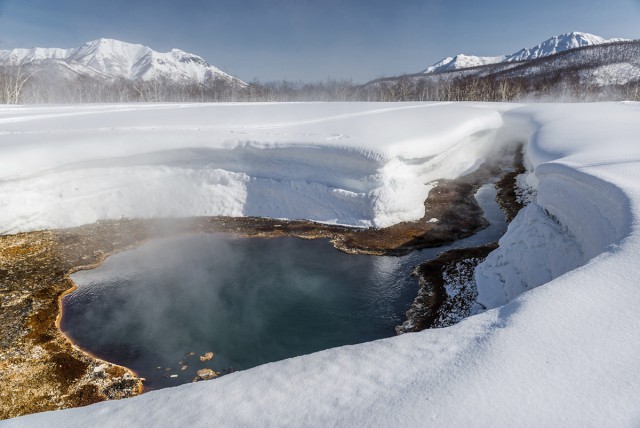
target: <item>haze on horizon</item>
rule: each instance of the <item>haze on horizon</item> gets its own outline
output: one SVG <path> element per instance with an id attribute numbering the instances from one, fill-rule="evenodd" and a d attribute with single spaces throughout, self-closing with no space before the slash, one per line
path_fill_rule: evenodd
<path id="1" fill-rule="evenodd" d="M 177 48 L 202 56 L 211 64 L 246 81 L 292 80 L 313 81 L 334 78 L 364 82 L 378 77 L 417 72 L 445 57 L 459 53 L 488 56 L 512 53 L 524 47 L 531 47 L 551 36 L 573 31 L 587 32 L 607 38 L 618 37 L 640 39 L 640 0 L 569 0 L 561 2 L 541 0 L 535 3 L 519 4 L 502 0 L 484 2 L 431 0 L 394 2 L 386 0 L 272 0 L 194 0 L 187 3 L 167 0 L 111 1 L 63 0 L 0 0 L 0 48 L 31 47 L 78 47 L 87 41 L 105 37 L 145 45 L 162 52 Z"/>

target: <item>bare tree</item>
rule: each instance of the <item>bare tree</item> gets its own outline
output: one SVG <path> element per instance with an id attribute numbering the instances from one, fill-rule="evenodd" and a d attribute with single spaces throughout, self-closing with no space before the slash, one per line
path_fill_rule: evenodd
<path id="1" fill-rule="evenodd" d="M 18 104 L 21 100 L 22 94 L 24 89 L 34 74 L 26 70 L 26 68 L 20 63 L 4 66 L 0 71 L 0 102 L 7 104 Z"/>

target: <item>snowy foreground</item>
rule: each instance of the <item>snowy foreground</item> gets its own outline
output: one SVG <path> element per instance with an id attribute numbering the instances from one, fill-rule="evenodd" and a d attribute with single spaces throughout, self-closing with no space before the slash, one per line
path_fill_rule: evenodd
<path id="1" fill-rule="evenodd" d="M 180 216 L 243 215 L 312 220 L 357 226 L 384 226 L 419 218 L 424 214 L 423 202 L 430 188 L 424 184 L 438 178 L 454 177 L 473 168 L 487 150 L 503 120 L 494 110 L 450 105 L 416 104 L 319 103 L 315 104 L 129 105 L 106 105 L 75 107 L 0 108 L 0 233 L 13 233 L 35 229 L 68 227 L 95 222 L 100 219 Z"/>
<path id="2" fill-rule="evenodd" d="M 498 144 L 527 140 L 526 161 L 534 171 L 525 180 L 538 191 L 536 200 L 518 215 L 501 241 L 501 246 L 476 271 L 480 302 L 490 309 L 451 327 L 329 350 L 262 366 L 215 380 L 147 393 L 136 398 L 0 422 L 1 426 L 394 426 L 637 426 L 640 422 L 640 289 L 640 232 L 637 219 L 640 211 L 640 103 L 558 105 L 398 104 L 174 105 L 14 108 L 0 109 L 0 226 L 3 233 L 81 224 L 103 218 L 197 215 L 263 215 L 365 226 L 383 226 L 418 217 L 431 179 L 457 176 L 470 170 Z"/>

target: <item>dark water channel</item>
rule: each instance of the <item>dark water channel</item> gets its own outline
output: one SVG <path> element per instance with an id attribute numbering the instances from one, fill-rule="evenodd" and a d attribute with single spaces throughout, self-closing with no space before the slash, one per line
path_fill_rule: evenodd
<path id="1" fill-rule="evenodd" d="M 95 270 L 78 272 L 72 276 L 79 288 L 64 298 L 61 329 L 80 346 L 98 357 L 130 368 L 146 379 L 146 388 L 154 389 L 191 382 L 199 369 L 208 368 L 224 373 L 338 346 L 365 342 L 395 335 L 395 327 L 404 321 L 406 311 L 417 294 L 417 281 L 409 275 L 414 266 L 448 249 L 479 245 L 498 239 L 506 229 L 502 213 L 494 201 L 495 191 L 491 186 L 484 186 L 476 196 L 491 223 L 490 227 L 471 237 L 448 246 L 416 252 L 404 257 L 349 255 L 337 251 L 325 240 L 306 241 L 294 238 L 244 239 L 222 234 L 204 234 L 152 241 L 137 249 L 116 254 Z M 201 362 L 199 356 L 214 352 L 213 359 Z"/>

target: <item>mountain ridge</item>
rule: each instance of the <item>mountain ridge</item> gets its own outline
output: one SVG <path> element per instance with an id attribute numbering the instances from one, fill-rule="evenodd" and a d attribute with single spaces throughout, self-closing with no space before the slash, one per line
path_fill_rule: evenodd
<path id="1" fill-rule="evenodd" d="M 44 48 L 38 47 L 29 49 L 21 48 L 9 50 L 0 50 L 0 65 L 15 65 L 35 67 L 46 67 L 47 63 L 66 66 L 77 74 L 116 79 L 125 79 L 135 81 L 148 81 L 156 79 L 165 79 L 175 83 L 187 84 L 191 83 L 204 84 L 218 80 L 241 87 L 247 87 L 246 83 L 208 63 L 200 56 L 177 49 L 164 53 L 156 51 L 147 46 L 105 38 L 101 38 L 87 42 L 78 48 L 63 49 L 59 48 Z"/>
<path id="2" fill-rule="evenodd" d="M 448 57 L 441 60 L 426 68 L 422 73 L 425 74 L 434 74 L 447 71 L 457 70 L 485 65 L 526 61 L 544 57 L 580 47 L 597 45 L 622 41 L 628 41 L 628 39 L 618 38 L 607 39 L 588 33 L 574 31 L 551 37 L 531 48 L 524 48 L 512 54 L 496 56 L 478 56 L 459 54 L 453 57 Z"/>

